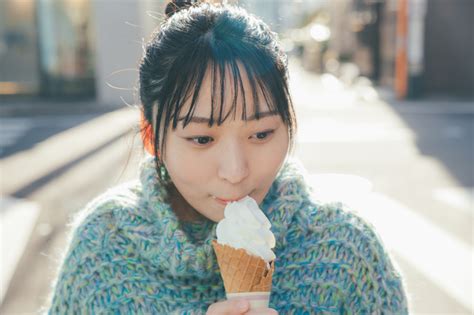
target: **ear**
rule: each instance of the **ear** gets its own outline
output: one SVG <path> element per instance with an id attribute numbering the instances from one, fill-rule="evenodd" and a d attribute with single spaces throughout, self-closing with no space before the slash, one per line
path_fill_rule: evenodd
<path id="1" fill-rule="evenodd" d="M 141 136 L 144 147 L 148 153 L 152 155 L 153 156 L 155 155 L 154 150 L 154 139 L 153 128 L 151 124 L 147 121 L 144 115 L 143 110 L 141 113 L 140 124 L 140 128 Z"/>

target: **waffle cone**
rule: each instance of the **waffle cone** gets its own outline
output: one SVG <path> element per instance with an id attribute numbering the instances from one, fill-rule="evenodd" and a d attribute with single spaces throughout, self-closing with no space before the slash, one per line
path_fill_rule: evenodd
<path id="1" fill-rule="evenodd" d="M 270 269 L 267 268 L 267 264 L 262 258 L 248 253 L 243 249 L 237 249 L 227 245 L 220 244 L 213 239 L 212 243 L 217 259 L 220 270 L 221 276 L 224 282 L 226 293 L 255 292 L 271 292 L 272 278 L 274 270 L 274 261 L 270 261 Z"/>

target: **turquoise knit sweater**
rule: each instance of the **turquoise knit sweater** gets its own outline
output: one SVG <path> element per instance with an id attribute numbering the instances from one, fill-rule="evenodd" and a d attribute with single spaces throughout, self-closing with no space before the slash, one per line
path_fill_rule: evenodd
<path id="1" fill-rule="evenodd" d="M 148 156 L 140 163 L 140 178 L 109 190 L 89 203 L 73 221 L 71 237 L 52 291 L 52 297 L 47 309 L 49 314 L 99 314 L 108 313 L 131 314 L 204 314 L 210 304 L 225 299 L 225 291 L 211 243 L 215 237 L 216 224 L 210 220 L 200 223 L 180 223 L 166 200 L 166 192 L 158 183 L 153 158 Z M 298 161 L 289 159 L 281 169 L 260 207 L 270 220 L 276 240 L 276 258 L 270 306 L 283 314 L 408 314 L 408 307 L 402 279 L 372 226 L 340 203 L 323 204 L 316 199 L 312 190 L 306 183 L 304 170 Z"/>

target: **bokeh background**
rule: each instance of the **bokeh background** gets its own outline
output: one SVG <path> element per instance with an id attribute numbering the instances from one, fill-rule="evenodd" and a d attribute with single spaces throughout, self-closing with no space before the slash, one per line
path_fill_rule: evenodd
<path id="1" fill-rule="evenodd" d="M 278 35 L 289 58 L 290 85 L 299 121 L 296 155 L 308 169 L 310 181 L 319 199 L 342 201 L 373 224 L 405 278 L 412 314 L 473 314 L 474 114 L 474 0 L 240 0 L 231 2 L 244 7 L 267 22 Z M 137 177 L 137 163 L 144 154 L 136 130 L 138 119 L 136 87 L 138 76 L 137 67 L 145 43 L 162 20 L 166 1 L 154 0 L 0 0 L 0 290 L 0 314 L 35 314 L 46 303 L 61 255 L 66 245 L 70 218 L 90 200 L 108 188 Z"/>

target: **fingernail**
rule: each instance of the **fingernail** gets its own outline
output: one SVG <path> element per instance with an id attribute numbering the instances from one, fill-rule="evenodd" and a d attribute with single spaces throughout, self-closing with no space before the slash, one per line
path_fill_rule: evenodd
<path id="1" fill-rule="evenodd" d="M 238 302 L 237 307 L 239 311 L 243 311 L 247 310 L 248 306 L 248 302 L 246 300 L 242 300 Z"/>

